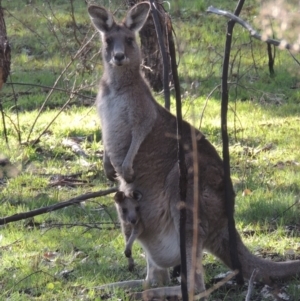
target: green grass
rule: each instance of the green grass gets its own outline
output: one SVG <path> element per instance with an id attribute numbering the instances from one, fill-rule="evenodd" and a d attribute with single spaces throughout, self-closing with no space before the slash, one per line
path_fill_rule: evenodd
<path id="1" fill-rule="evenodd" d="M 42 3 L 35 1 L 25 6 L 18 1 L 9 1 L 4 4 L 7 29 L 12 48 L 11 84 L 6 84 L 0 93 L 1 103 L 4 108 L 9 148 L 1 137 L 0 144 L 0 159 L 7 158 L 11 162 L 0 168 L 0 199 L 1 217 L 7 216 L 61 202 L 84 193 L 109 188 L 111 184 L 104 176 L 101 156 L 102 144 L 98 117 L 93 106 L 98 81 L 102 71 L 102 64 L 98 52 L 101 45 L 97 35 L 91 43 L 88 51 L 74 61 L 66 71 L 61 73 L 80 47 L 75 37 L 81 42 L 87 41 L 93 33 L 84 2 L 74 0 L 74 12 L 77 28 L 74 35 L 70 3 L 66 1 L 51 1 L 51 10 L 47 1 Z M 236 225 L 249 249 L 256 254 L 270 258 L 283 260 L 289 258 L 292 249 L 293 258 L 300 258 L 300 206 L 294 202 L 299 199 L 300 189 L 300 122 L 299 89 L 290 89 L 296 86 L 299 67 L 286 51 L 277 50 L 275 62 L 276 77 L 269 77 L 266 46 L 256 40 L 251 41 L 247 32 L 236 24 L 231 55 L 230 88 L 230 105 L 228 115 L 228 124 L 231 158 L 231 173 L 236 193 Z M 122 291 L 106 294 L 95 289 L 99 285 L 115 281 L 143 278 L 146 273 L 144 255 L 138 244 L 134 244 L 134 255 L 137 265 L 136 270 L 131 274 L 127 269 L 127 261 L 123 254 L 124 244 L 120 230 L 114 226 L 117 220 L 112 195 L 85 202 L 82 206 L 75 206 L 5 225 L 0 228 L 0 300 L 126 300 L 126 294 Z M 220 113 L 220 87 L 207 99 L 208 95 L 221 81 L 222 58 L 227 20 L 204 13 L 211 1 L 177 1 L 170 5 L 178 44 L 179 68 L 184 117 L 199 128 L 202 114 L 201 129 L 221 154 Z M 244 300 L 245 287 L 239 289 L 229 285 L 216 291 L 209 300 Z M 205 253 L 206 282 L 208 287 L 212 285 L 215 275 L 228 270 L 212 256 Z M 40 142 L 34 146 L 23 144 L 28 140 L 34 140 L 43 132 L 69 98 L 69 92 L 74 86 L 77 93 L 41 138 Z M 80 145 L 88 157 L 84 159 L 63 145 L 64 138 L 80 137 Z M 52 185 L 56 176 L 77 174 L 77 186 Z M 251 23 L 257 14 L 259 7 L 251 0 L 241 15 Z M 286 283 L 290 300 L 296 300 L 300 293 L 298 284 L 299 280 L 295 278 Z M 56 90 L 52 93 L 34 127 L 33 123 L 52 86 L 61 74 Z M 233 11 L 235 3 L 216 1 L 213 6 Z M 254 296 L 261 300 L 260 291 L 263 287 L 258 284 L 255 288 Z M 97 3 L 113 8 L 111 1 L 103 1 Z M 4 138 L 4 128 L 1 122 L 0 135 Z M 18 131 L 23 143 L 19 144 Z M 175 112 L 175 99 L 171 110 Z M 157 96 L 158 101 L 163 102 L 161 96 Z"/>

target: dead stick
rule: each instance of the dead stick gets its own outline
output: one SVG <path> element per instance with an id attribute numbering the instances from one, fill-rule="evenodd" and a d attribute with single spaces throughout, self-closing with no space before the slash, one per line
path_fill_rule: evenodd
<path id="1" fill-rule="evenodd" d="M 179 170 L 179 194 L 181 206 L 180 207 L 180 217 L 179 226 L 180 246 L 181 268 L 181 284 L 182 300 L 184 301 L 189 300 L 187 282 L 187 274 L 186 249 L 186 206 L 185 206 L 187 190 L 187 170 L 186 166 L 185 159 L 184 147 L 180 138 L 182 135 L 182 113 L 181 100 L 180 83 L 178 73 L 176 57 L 176 52 L 174 40 L 172 34 L 172 27 L 167 33 L 168 34 L 169 50 L 171 62 L 171 66 L 173 79 L 174 83 L 176 100 L 176 114 L 177 142 L 178 152 L 177 154 Z M 198 182 L 198 173 L 194 172 L 194 189 L 196 189 L 196 182 Z M 194 159 L 194 165 L 197 160 L 197 153 Z M 199 212 L 194 208 L 194 212 Z M 195 153 L 196 149 L 192 152 Z M 193 199 L 196 199 L 195 195 Z M 193 288 L 191 285 L 191 291 Z"/>
<path id="2" fill-rule="evenodd" d="M 0 219 L 0 225 L 4 225 L 13 222 L 28 218 L 42 214 L 47 213 L 58 210 L 62 208 L 76 204 L 86 200 L 107 195 L 118 191 L 118 189 L 116 188 L 110 188 L 112 189 L 105 190 L 89 193 L 84 194 L 63 202 L 33 210 L 32 211 L 24 212 L 20 213 Z"/>
<path id="3" fill-rule="evenodd" d="M 88 99 L 95 100 L 95 96 L 90 96 L 79 93 L 75 91 L 71 91 L 67 89 L 57 87 L 53 87 L 45 85 L 38 84 L 32 83 L 14 82 L 11 81 L 6 83 L 8 85 L 19 85 L 24 86 L 37 87 L 42 88 L 46 90 L 50 90 L 52 89 L 56 91 L 65 92 L 63 93 L 71 94 L 71 93 L 77 96 Z M 21 92 L 16 92 L 17 96 L 22 94 L 21 93 Z M 87 86 L 84 87 L 91 87 L 91 85 Z"/>
<path id="4" fill-rule="evenodd" d="M 202 298 L 207 297 L 214 291 L 216 290 L 227 282 L 231 279 L 240 272 L 237 270 L 234 271 L 228 275 L 223 279 L 217 283 L 207 290 L 197 295 L 195 295 L 194 300 L 198 300 Z"/>
<path id="5" fill-rule="evenodd" d="M 230 163 L 229 142 L 229 138 L 227 128 L 227 118 L 229 94 L 228 85 L 228 72 L 233 32 L 235 20 L 230 20 L 227 25 L 227 29 L 224 52 L 223 63 L 222 77 L 221 88 L 222 93 L 221 108 L 221 130 L 223 147 L 222 150 L 223 158 L 224 180 L 224 187 L 225 205 L 226 213 L 228 220 L 229 246 L 230 256 L 232 268 L 240 271 L 236 278 L 238 284 L 243 284 L 244 282 L 242 274 L 242 266 L 239 259 L 237 247 L 237 237 L 235 225 L 234 214 L 234 196 L 232 186 L 230 171 Z M 239 15 L 242 9 L 245 0 L 239 0 L 234 13 L 235 17 Z"/>

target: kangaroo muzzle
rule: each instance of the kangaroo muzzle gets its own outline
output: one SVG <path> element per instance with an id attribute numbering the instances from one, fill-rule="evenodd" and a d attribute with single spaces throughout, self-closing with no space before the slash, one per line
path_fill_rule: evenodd
<path id="1" fill-rule="evenodd" d="M 111 61 L 110 61 L 113 65 L 118 66 L 123 66 L 123 65 L 128 63 L 128 59 L 126 55 L 125 56 L 125 51 L 124 44 L 120 41 L 115 41 L 115 43 L 113 49 Z"/>

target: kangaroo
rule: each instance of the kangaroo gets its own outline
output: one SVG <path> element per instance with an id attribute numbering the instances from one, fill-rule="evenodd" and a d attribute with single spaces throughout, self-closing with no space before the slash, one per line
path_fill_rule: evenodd
<path id="1" fill-rule="evenodd" d="M 112 15 L 103 8 L 93 5 L 89 7 L 89 13 L 93 23 L 102 34 L 103 44 L 103 56 L 104 72 L 100 84 L 100 90 L 97 99 L 97 108 L 100 115 L 102 132 L 102 136 L 104 147 L 104 167 L 106 174 L 109 179 L 114 180 L 116 175 L 120 175 L 127 183 L 132 182 L 133 178 L 133 162 L 142 142 L 151 130 L 156 118 L 155 103 L 140 101 L 145 93 L 151 98 L 151 94 L 147 85 L 143 78 L 139 76 L 140 72 L 141 57 L 139 48 L 136 42 L 135 34 L 143 25 L 148 15 L 148 6 L 144 5 L 133 7 L 131 16 L 124 20 L 124 25 L 120 25 L 116 24 Z M 122 137 L 118 142 L 117 153 L 115 147 L 115 141 L 116 137 Z M 119 151 L 122 151 L 122 156 L 118 155 Z M 128 109 L 132 106 L 135 110 Z"/>
<path id="2" fill-rule="evenodd" d="M 140 217 L 140 211 L 139 213 L 140 206 L 140 202 L 143 196 L 137 191 L 133 191 L 129 196 L 125 196 L 124 192 L 119 191 L 115 194 L 114 198 L 117 211 L 123 234 L 124 234 L 126 244 L 124 253 L 128 260 L 128 265 L 129 271 L 133 271 L 134 267 L 134 261 L 132 257 L 132 246 L 135 240 L 142 232 L 144 228 L 143 222 Z"/>
<path id="3" fill-rule="evenodd" d="M 137 239 L 145 251 L 147 263 L 147 272 L 146 279 L 115 283 L 108 286 L 131 287 L 143 284 L 148 287 L 143 293 L 143 299 L 160 298 L 164 296 L 181 296 L 180 286 L 168 287 L 169 279 L 168 268 L 180 264 L 179 223 L 179 172 L 177 156 L 176 117 L 157 103 L 140 71 L 141 57 L 135 35 L 142 27 L 149 14 L 149 4 L 145 1 L 132 6 L 121 23 L 116 22 L 111 12 L 100 6 L 90 5 L 87 9 L 92 22 L 101 35 L 104 70 L 96 103 L 101 122 L 104 151 L 104 168 L 108 179 L 117 179 L 121 189 L 126 195 L 137 188 L 143 196 L 143 201 L 140 206 L 140 214 L 144 224 L 144 229 Z M 223 163 L 214 146 L 207 140 L 203 134 L 188 123 L 183 121 L 181 142 L 184 147 L 186 165 L 188 169 L 186 206 L 187 210 L 186 239 L 187 269 L 189 273 L 187 281 L 188 289 L 194 294 L 205 290 L 202 256 L 204 249 L 212 253 L 231 269 L 228 224 L 225 206 Z M 244 277 L 249 279 L 254 269 L 258 268 L 257 278 L 267 282 L 277 278 L 285 278 L 300 273 L 300 260 L 278 263 L 259 258 L 250 253 L 237 232 L 237 247 Z M 235 197 L 231 183 L 230 196 Z M 152 285 L 163 286 L 156 288 L 148 288 Z"/>

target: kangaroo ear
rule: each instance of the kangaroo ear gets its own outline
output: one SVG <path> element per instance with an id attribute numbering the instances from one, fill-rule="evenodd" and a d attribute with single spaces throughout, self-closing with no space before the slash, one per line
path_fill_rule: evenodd
<path id="1" fill-rule="evenodd" d="M 134 192 L 133 190 L 133 198 L 138 201 L 140 201 L 142 199 L 142 195 L 139 191 L 135 190 Z"/>
<path id="2" fill-rule="evenodd" d="M 118 191 L 114 196 L 114 198 L 115 202 L 120 203 L 124 201 L 125 197 L 125 196 L 124 192 L 120 191 Z"/>
<path id="3" fill-rule="evenodd" d="M 150 9 L 149 3 L 147 2 L 141 2 L 132 7 L 127 13 L 127 14 L 123 22 L 124 22 L 125 26 L 131 30 L 135 32 L 138 32 L 143 26 L 147 19 Z"/>
<path id="4" fill-rule="evenodd" d="M 112 14 L 104 8 L 99 6 L 94 5 L 90 5 L 88 8 L 88 12 L 92 22 L 96 29 L 101 32 L 104 33 L 111 29 L 115 22 Z"/>

